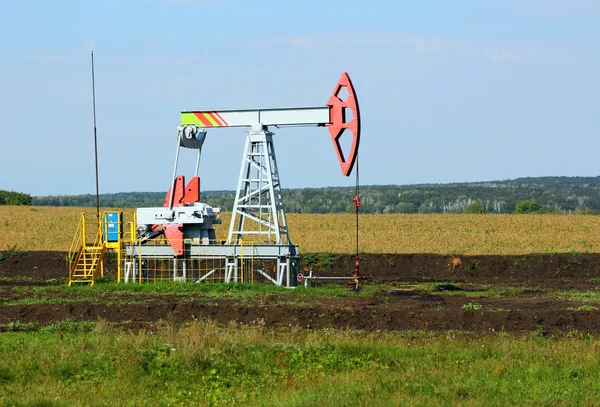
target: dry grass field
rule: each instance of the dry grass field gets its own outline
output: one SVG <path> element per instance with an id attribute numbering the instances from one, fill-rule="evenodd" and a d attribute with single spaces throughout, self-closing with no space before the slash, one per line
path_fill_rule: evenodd
<path id="1" fill-rule="evenodd" d="M 425 215 L 392 214 L 388 215 L 360 215 L 360 251 L 371 253 L 425 253 L 473 255 L 578 252 L 600 253 L 600 216 L 534 215 Z M 0 211 L 0 251 L 15 247 L 26 251 L 39 250 L 62 251 L 68 250 L 83 210 L 91 221 L 95 215 L 94 208 L 44 207 L 21 207 L 1 206 Z M 355 217 L 351 214 L 289 214 L 288 220 L 292 241 L 299 246 L 302 253 L 317 252 L 352 253 L 355 248 Z M 222 214 L 223 224 L 217 227 L 219 240 L 226 238 L 230 214 Z"/>

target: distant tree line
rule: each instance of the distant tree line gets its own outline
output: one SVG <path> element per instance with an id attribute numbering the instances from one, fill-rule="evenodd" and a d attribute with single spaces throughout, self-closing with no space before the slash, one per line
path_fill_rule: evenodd
<path id="1" fill-rule="evenodd" d="M 29 206 L 33 204 L 33 198 L 28 194 L 12 191 L 0 190 L 0 205 L 12 205 Z"/>
<path id="2" fill-rule="evenodd" d="M 125 193 L 118 193 L 100 194 L 100 204 L 102 207 L 115 208 L 127 208 L 150 207 L 162 206 L 165 202 L 166 192 L 127 192 Z M 83 195 L 57 196 L 34 197 L 35 206 L 63 206 L 86 207 L 96 207 L 96 196 L 91 194 Z M 232 191 L 203 191 L 201 194 L 201 201 L 207 203 L 211 206 L 224 208 L 224 210 L 231 209 L 235 195 Z"/>
<path id="3" fill-rule="evenodd" d="M 595 214 L 600 212 L 600 177 L 542 177 L 487 182 L 469 183 L 370 186 L 361 186 L 361 213 L 558 213 L 570 214 L 577 213 Z M 283 191 L 285 205 L 287 213 L 351 213 L 354 209 L 352 200 L 356 191 L 351 187 L 317 188 L 287 189 Z M 134 208 L 139 207 L 162 206 L 165 199 L 165 192 L 133 192 L 129 193 L 105 194 L 100 195 L 100 204 L 104 207 Z M 79 195 L 77 196 L 58 196 L 34 197 L 33 204 L 43 206 L 96 206 L 95 195 Z M 231 210 L 235 196 L 235 191 L 207 191 L 202 193 L 202 201 L 225 210 Z M 535 201 L 535 205 L 524 206 L 518 204 L 525 201 Z"/>

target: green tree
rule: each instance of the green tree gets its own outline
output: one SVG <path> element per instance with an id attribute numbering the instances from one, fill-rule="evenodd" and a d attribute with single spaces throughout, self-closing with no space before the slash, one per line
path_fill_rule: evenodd
<path id="1" fill-rule="evenodd" d="M 468 214 L 481 214 L 485 213 L 485 209 L 483 205 L 479 202 L 474 202 L 467 206 L 463 211 L 463 213 Z"/>
<path id="2" fill-rule="evenodd" d="M 405 202 L 399 202 L 395 207 L 395 212 L 400 213 L 415 213 L 417 212 L 417 208 L 413 203 Z"/>
<path id="3" fill-rule="evenodd" d="M 586 215 L 600 215 L 600 210 L 588 208 L 587 208 L 582 211 L 581 210 L 581 214 Z"/>
<path id="4" fill-rule="evenodd" d="M 4 190 L 0 190 L 0 205 L 8 205 L 9 200 L 10 196 L 9 192 Z"/>
<path id="5" fill-rule="evenodd" d="M 12 191 L 0 190 L 0 205 L 24 205 L 31 206 L 33 201 L 32 197 L 28 194 Z"/>
<path id="6" fill-rule="evenodd" d="M 426 200 L 420 205 L 418 209 L 418 213 L 426 213 L 424 214 L 432 213 L 436 213 L 437 211 L 436 205 L 435 205 L 433 201 L 430 200 Z"/>
<path id="7" fill-rule="evenodd" d="M 535 213 L 539 211 L 542 207 L 542 205 L 538 203 L 535 199 L 528 199 L 530 200 L 519 201 L 516 206 L 516 208 L 514 212 L 516 214 L 524 214 Z"/>
<path id="8" fill-rule="evenodd" d="M 554 206 L 543 206 L 543 207 L 536 212 L 536 213 L 541 214 L 562 214 L 562 211 L 556 207 Z"/>

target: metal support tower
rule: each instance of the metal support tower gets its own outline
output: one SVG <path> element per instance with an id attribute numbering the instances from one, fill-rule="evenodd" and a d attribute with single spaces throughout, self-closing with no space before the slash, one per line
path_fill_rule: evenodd
<path id="1" fill-rule="evenodd" d="M 291 245 L 289 236 L 272 135 L 269 131 L 262 129 L 257 131 L 251 131 L 247 135 L 240 173 L 228 237 L 227 244 L 239 244 L 245 239 L 255 243 L 271 243 L 277 245 Z"/>
<path id="2" fill-rule="evenodd" d="M 273 278 L 263 271 L 256 268 L 257 272 L 277 285 L 283 285 L 290 286 L 293 282 L 290 255 L 296 252 L 289 238 L 288 230 L 273 140 L 273 134 L 261 125 L 257 125 L 247 134 L 231 221 L 226 245 L 242 245 L 245 241 L 251 244 L 270 244 L 281 247 L 287 255 L 278 257 L 277 262 L 276 276 Z M 227 259 L 227 280 L 233 279 L 237 281 L 238 268 L 237 259 L 232 257 Z"/>

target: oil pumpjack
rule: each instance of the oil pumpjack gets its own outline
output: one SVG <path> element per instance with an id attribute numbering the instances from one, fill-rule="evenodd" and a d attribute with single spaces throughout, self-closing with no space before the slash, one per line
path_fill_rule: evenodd
<path id="1" fill-rule="evenodd" d="M 291 241 L 287 223 L 271 127 L 298 126 L 320 126 L 328 128 L 343 174 L 349 177 L 357 159 L 360 137 L 360 115 L 357 97 L 349 75 L 343 72 L 325 106 L 315 107 L 227 110 L 182 111 L 181 124 L 177 130 L 177 146 L 172 184 L 166 195 L 163 207 L 137 209 L 136 242 L 126 246 L 126 256 L 132 260 L 134 269 L 149 259 L 173 259 L 173 278 L 181 271 L 182 279 L 186 279 L 186 264 L 191 261 L 217 260 L 217 266 L 197 276 L 196 281 L 203 281 L 219 271 L 223 271 L 223 282 L 244 281 L 244 261 L 249 259 L 275 262 L 274 270 L 270 271 L 253 262 L 252 271 L 277 285 L 294 286 L 299 265 L 299 249 Z M 205 141 L 208 128 L 215 129 L 224 127 L 241 127 L 248 128 L 227 240 L 222 243 L 217 243 L 214 226 L 221 223 L 220 210 L 200 202 L 200 179 L 198 175 L 202 147 Z M 198 151 L 195 174 L 186 186 L 184 175 L 176 176 L 181 147 Z M 348 153 L 343 152 L 340 137 L 347 131 L 351 134 L 352 140 Z M 164 237 L 165 244 L 148 244 L 159 237 Z"/>

